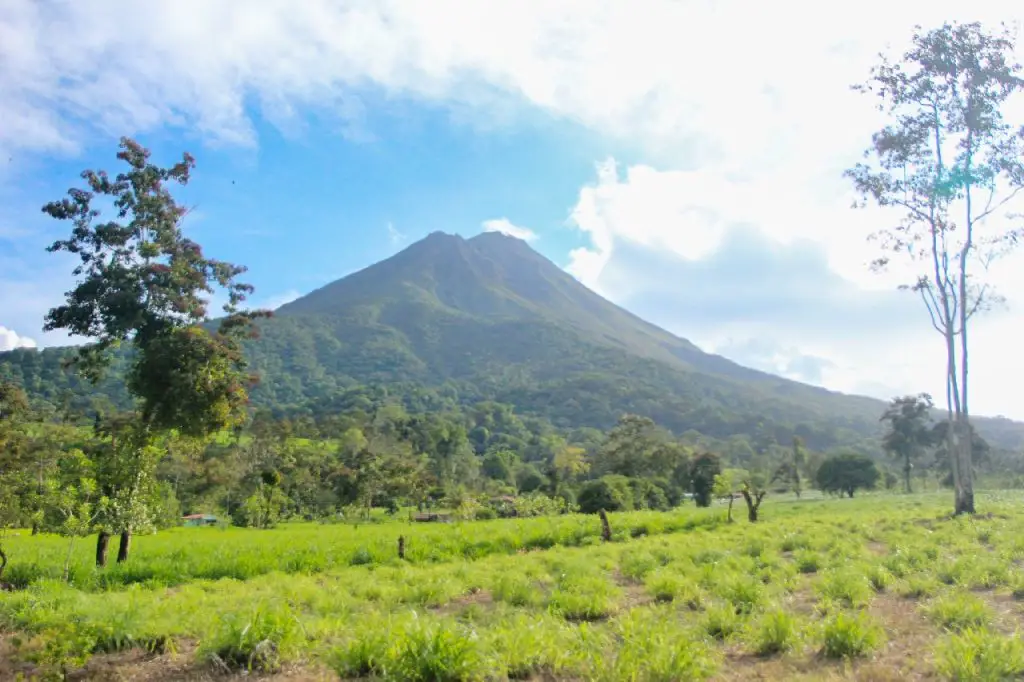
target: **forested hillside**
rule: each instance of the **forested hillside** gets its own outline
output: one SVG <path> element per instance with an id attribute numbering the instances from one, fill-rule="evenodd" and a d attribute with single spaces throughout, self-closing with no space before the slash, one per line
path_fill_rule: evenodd
<path id="1" fill-rule="evenodd" d="M 518 239 L 491 232 L 469 239 L 436 232 L 388 259 L 315 291 L 279 309 L 272 319 L 260 321 L 261 337 L 248 343 L 247 352 L 260 381 L 252 396 L 253 404 L 281 414 L 317 414 L 330 409 L 343 393 L 361 386 L 387 388 L 411 412 L 451 410 L 488 400 L 513 405 L 519 413 L 539 417 L 563 430 L 578 427 L 610 428 L 624 412 L 645 415 L 678 434 L 692 430 L 719 440 L 739 435 L 754 441 L 787 442 L 795 434 L 818 450 L 873 441 L 879 432 L 880 401 L 835 393 L 752 370 L 715 355 L 642 320 L 594 293 Z M 66 349 L 23 349 L 0 355 L 0 378 L 17 381 L 34 397 L 87 411 L 97 392 L 60 366 Z M 1024 441 L 1024 426 L 1011 422 L 978 419 L 979 431 L 998 446 L 1017 449 Z M 97 391 L 117 406 L 126 407 L 127 395 L 115 372 Z"/>

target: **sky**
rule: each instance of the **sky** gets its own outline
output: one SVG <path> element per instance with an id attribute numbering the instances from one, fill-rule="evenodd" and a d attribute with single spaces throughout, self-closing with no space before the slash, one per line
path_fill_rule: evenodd
<path id="1" fill-rule="evenodd" d="M 71 286 L 73 262 L 44 248 L 70 230 L 39 211 L 74 185 L 85 167 L 115 171 L 118 137 L 133 136 L 168 166 L 188 150 L 198 161 L 191 183 L 177 195 L 192 208 L 184 230 L 212 256 L 247 265 L 255 305 L 274 307 L 382 259 L 437 229 L 466 235 L 497 229 L 520 237 L 596 292 L 713 353 L 796 380 L 884 399 L 924 391 L 943 397 L 943 345 L 914 294 L 895 290 L 910 271 L 876 274 L 867 266 L 879 251 L 866 237 L 891 219 L 875 209 L 851 209 L 852 187 L 843 176 L 885 121 L 870 98 L 849 88 L 866 80 L 881 51 L 895 56 L 907 49 L 915 24 L 931 27 L 948 20 L 1016 23 L 1024 14 L 1016 3 L 985 0 L 835 3 L 674 0 L 459 0 L 407 1 L 131 0 L 4 0 L 0 10 L 0 349 L 66 344 L 63 333 L 42 331 L 43 316 Z M 1024 249 L 985 274 L 1008 300 L 976 321 L 972 344 L 973 412 L 1024 419 L 1018 388 L 1024 384 Z"/>

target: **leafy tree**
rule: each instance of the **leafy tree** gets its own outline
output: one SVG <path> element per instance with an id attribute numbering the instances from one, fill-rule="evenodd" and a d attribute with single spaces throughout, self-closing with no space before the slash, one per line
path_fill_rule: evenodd
<path id="1" fill-rule="evenodd" d="M 884 449 L 893 456 L 902 460 L 904 485 L 907 493 L 912 492 L 911 476 L 915 461 L 919 458 L 924 449 L 931 443 L 933 434 L 930 412 L 933 407 L 931 396 L 925 393 L 894 398 L 881 417 L 881 421 L 886 422 L 886 430 L 882 443 Z"/>
<path id="2" fill-rule="evenodd" d="M 592 468 L 595 473 L 601 475 L 611 473 L 631 477 L 670 477 L 682 459 L 686 458 L 685 452 L 670 442 L 669 434 L 658 427 L 652 419 L 630 414 L 622 416 L 614 428 L 609 431 L 604 443 L 595 454 Z"/>
<path id="3" fill-rule="evenodd" d="M 766 489 L 753 486 L 750 481 L 745 481 L 740 491 L 744 499 L 748 509 L 748 520 L 753 523 L 758 521 L 760 504 L 767 493 Z"/>
<path id="4" fill-rule="evenodd" d="M 490 479 L 511 484 L 514 480 L 514 469 L 518 463 L 518 456 L 513 452 L 503 449 L 489 451 L 482 460 L 481 465 L 481 470 L 484 475 Z"/>
<path id="5" fill-rule="evenodd" d="M 234 281 L 246 268 L 205 257 L 199 245 L 182 234 L 181 223 L 188 211 L 176 202 L 165 183 L 187 184 L 195 160 L 186 153 L 179 163 L 164 169 L 149 162 L 150 152 L 131 139 L 122 138 L 118 156 L 129 168 L 112 179 L 105 171 L 85 170 L 81 175 L 88 188 L 70 188 L 68 197 L 46 204 L 42 210 L 55 219 L 73 222 L 70 238 L 54 242 L 47 250 L 78 255 L 81 264 L 72 273 L 79 279 L 62 304 L 47 312 L 45 330 L 61 330 L 90 339 L 70 360 L 88 380 L 98 383 L 112 359 L 110 351 L 129 341 L 133 350 L 125 378 L 126 389 L 138 402 L 134 426 L 121 428 L 121 437 L 104 454 L 118 461 L 98 468 L 118 473 L 114 479 L 99 480 L 121 527 L 120 561 L 127 558 L 133 529 L 146 523 L 148 513 L 142 487 L 151 477 L 158 458 L 150 454 L 156 437 L 171 430 L 199 438 L 241 422 L 251 377 L 247 375 L 240 341 L 252 333 L 253 319 L 266 313 L 242 312 L 239 307 L 253 287 Z M 207 300 L 217 286 L 227 291 L 226 316 L 213 333 L 201 325 L 208 320 Z M 99 196 L 112 203 L 115 218 L 100 222 Z"/>
<path id="6" fill-rule="evenodd" d="M 518 490 L 523 493 L 531 493 L 540 490 L 545 484 L 545 477 L 535 465 L 528 463 L 519 467 L 516 473 L 516 482 Z"/>
<path id="7" fill-rule="evenodd" d="M 802 491 L 802 482 L 800 470 L 806 465 L 807 456 L 802 437 L 794 435 L 792 439 L 792 446 L 784 460 L 779 464 L 771 478 L 769 485 L 780 479 L 788 482 L 790 488 L 799 499 Z"/>
<path id="8" fill-rule="evenodd" d="M 715 475 L 712 491 L 713 496 L 718 499 L 728 499 L 727 523 L 733 523 L 732 512 L 735 497 L 735 493 L 736 481 L 744 480 L 747 475 L 745 471 L 736 469 L 726 469 L 722 473 Z"/>
<path id="9" fill-rule="evenodd" d="M 552 468 L 557 479 L 555 486 L 556 490 L 560 482 L 571 482 L 588 472 L 590 464 L 586 457 L 586 452 L 584 448 L 566 443 L 555 452 L 552 463 Z"/>
<path id="10" fill-rule="evenodd" d="M 68 538 L 68 546 L 63 571 L 63 579 L 67 582 L 70 578 L 70 562 L 76 539 L 87 535 L 94 531 L 96 522 L 111 501 L 101 497 L 96 483 L 94 463 L 80 449 L 71 449 L 62 455 L 59 462 L 59 475 L 47 480 L 47 502 L 46 529 Z"/>
<path id="11" fill-rule="evenodd" d="M 597 479 L 589 481 L 583 485 L 577 498 L 577 502 L 581 513 L 592 514 L 602 511 L 612 511 L 629 510 L 633 508 L 632 491 L 630 485 L 630 479 L 624 476 L 612 474 Z"/>
<path id="12" fill-rule="evenodd" d="M 691 462 L 691 483 L 696 505 L 702 507 L 708 507 L 711 503 L 715 477 L 722 472 L 722 463 L 720 457 L 714 453 L 706 452 L 696 456 Z"/>
<path id="13" fill-rule="evenodd" d="M 1015 246 L 1023 232 L 988 221 L 1024 188 L 1024 133 L 1004 120 L 1002 109 L 1009 98 L 1024 87 L 1020 66 L 1013 61 L 1015 45 L 1007 28 L 993 35 L 977 24 L 947 23 L 935 30 L 914 32 L 913 45 L 896 64 L 885 58 L 873 69 L 869 83 L 856 89 L 877 96 L 880 107 L 893 121 L 875 134 L 866 160 L 846 172 L 860 195 L 902 217 L 899 223 L 874 235 L 888 254 L 875 261 L 883 269 L 895 255 L 918 267 L 913 280 L 900 287 L 920 295 L 934 329 L 941 335 L 946 352 L 947 444 L 955 490 L 955 513 L 974 513 L 968 384 L 970 323 L 975 315 L 1000 299 L 990 286 L 976 278 L 980 270 Z"/>
<path id="14" fill-rule="evenodd" d="M 873 460 L 863 455 L 851 453 L 845 453 L 828 457 L 823 461 L 816 474 L 816 479 L 819 489 L 828 493 L 845 493 L 852 498 L 857 489 L 872 489 L 880 478 L 880 473 Z"/>

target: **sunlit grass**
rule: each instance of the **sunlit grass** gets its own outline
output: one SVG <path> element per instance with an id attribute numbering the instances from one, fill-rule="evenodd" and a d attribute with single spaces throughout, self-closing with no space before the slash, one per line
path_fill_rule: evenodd
<path id="1" fill-rule="evenodd" d="M 127 564 L 98 571 L 91 566 L 92 543 L 78 542 L 70 585 L 58 580 L 66 544 L 62 538 L 18 536 L 4 542 L 12 561 L 8 576 L 20 589 L 0 595 L 0 628 L 17 636 L 17 656 L 54 671 L 136 647 L 160 656 L 183 642 L 197 643 L 196 664 L 256 673 L 286 666 L 320 665 L 344 677 L 401 680 L 561 679 L 628 680 L 707 679 L 729 668 L 737 651 L 777 670 L 807 670 L 831 660 L 881 656 L 887 623 L 869 612 L 882 600 L 914 616 L 935 646 L 934 668 L 950 679 L 995 679 L 1015 672 L 1023 654 L 1017 641 L 993 629 L 992 598 L 1024 594 L 1024 579 L 1014 563 L 1024 552 L 1016 530 L 1024 519 L 1019 496 L 978 500 L 1000 513 L 992 519 L 951 520 L 944 514 L 948 499 L 923 496 L 882 496 L 838 504 L 828 500 L 766 503 L 759 524 L 723 524 L 721 510 L 686 507 L 674 512 L 611 514 L 616 540 L 601 543 L 599 520 L 584 516 L 430 525 L 398 521 L 360 526 L 297 524 L 266 531 L 235 529 L 178 529 L 136 539 L 137 552 Z M 397 536 L 406 536 L 406 561 L 397 559 Z"/>

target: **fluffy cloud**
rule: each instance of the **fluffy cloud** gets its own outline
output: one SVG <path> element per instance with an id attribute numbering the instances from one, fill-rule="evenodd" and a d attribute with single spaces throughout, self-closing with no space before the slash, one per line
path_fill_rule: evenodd
<path id="1" fill-rule="evenodd" d="M 33 348 L 37 345 L 33 339 L 20 335 L 13 330 L 0 325 L 0 351 L 7 351 L 22 347 Z"/>
<path id="2" fill-rule="evenodd" d="M 873 54 L 888 41 L 903 41 L 914 22 L 933 23 L 951 18 L 1006 18 L 1007 6 L 997 0 L 973 2 L 968 14 L 961 2 L 895 3 L 874 0 L 841 6 L 793 1 L 770 3 L 651 0 L 640 13 L 626 3 L 585 0 L 525 0 L 519 2 L 444 0 L 423 4 L 393 0 L 309 1 L 263 0 L 243 4 L 227 0 L 134 3 L 127 0 L 99 0 L 85 4 L 11 0 L 0 9 L 0 148 L 73 151 L 90 131 L 153 130 L 165 125 L 190 127 L 219 144 L 253 144 L 255 134 L 246 106 L 254 102 L 266 117 L 286 129 L 299 128 L 304 111 L 334 116 L 346 130 L 361 127 L 366 108 L 359 97 L 368 90 L 446 103 L 458 114 L 468 107 L 474 120 L 515 120 L 509 105 L 522 101 L 624 139 L 639 140 L 660 155 L 678 159 L 681 152 L 722 163 L 735 171 L 798 160 L 806 151 L 837 147 L 835 119 L 850 120 L 848 83 L 865 77 L 860 57 Z"/>
<path id="3" fill-rule="evenodd" d="M 539 237 L 530 229 L 513 224 L 508 219 L 504 218 L 485 220 L 482 224 L 482 228 L 484 232 L 498 232 L 526 241 L 534 241 Z"/>
<path id="4" fill-rule="evenodd" d="M 445 106 L 457 121 L 482 126 L 515 124 L 524 107 L 580 123 L 627 147 L 640 162 L 620 173 L 613 161 L 602 164 L 598 181 L 583 189 L 570 219 L 590 243 L 571 254 L 569 270 L 598 291 L 697 341 L 750 363 L 835 387 L 881 394 L 920 390 L 942 365 L 914 300 L 891 292 L 906 272 L 880 277 L 868 274 L 866 264 L 873 254 L 864 236 L 884 221 L 877 213 L 849 211 L 849 194 L 840 177 L 881 122 L 870 102 L 847 88 L 865 78 L 878 50 L 904 45 L 915 24 L 932 25 L 948 20 L 1013 20 L 1019 10 L 1000 0 L 909 2 L 839 3 L 649 0 L 640 11 L 628 3 L 591 0 L 524 0 L 520 2 L 444 0 L 421 4 L 392 0 L 262 0 L 243 4 L 229 0 L 135 3 L 125 0 L 56 3 L 10 0 L 0 7 L 0 154 L 72 153 L 93 135 L 184 128 L 215 145 L 254 145 L 252 107 L 288 133 L 300 132 L 305 116 L 332 117 L 342 134 L 371 137 L 370 107 L 402 100 Z M 1020 336 L 1019 324 L 1007 313 L 983 320 L 974 339 L 979 410 L 1008 410 L 1017 402 L 1009 387 L 1024 381 L 1024 369 L 1008 344 Z M 1024 289 L 1024 273 L 1017 259 L 992 275 L 1009 295 Z"/>
<path id="5" fill-rule="evenodd" d="M 588 237 L 591 245 L 572 251 L 567 269 L 588 286 L 648 319 L 711 350 L 748 365 L 794 379 L 881 398 L 925 390 L 942 397 L 943 346 L 929 324 L 920 300 L 891 286 L 895 277 L 876 277 L 865 267 L 872 253 L 865 239 L 869 223 L 880 220 L 878 212 L 855 212 L 840 200 L 813 200 L 793 208 L 759 183 L 729 182 L 702 171 L 660 171 L 649 166 L 633 166 L 621 172 L 613 159 L 597 165 L 597 181 L 582 188 L 569 223 Z M 1012 347 L 1024 328 L 1013 308 L 996 310 L 976 321 L 973 362 L 975 408 L 984 413 L 1014 413 L 1016 385 L 1024 380 L 1024 365 Z M 1017 254 L 988 276 L 1006 292 L 1018 291 L 1024 254 Z"/>

